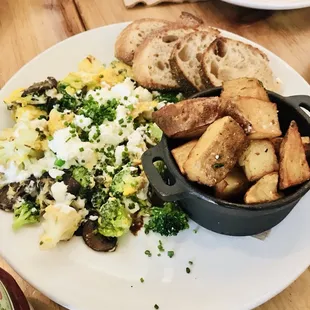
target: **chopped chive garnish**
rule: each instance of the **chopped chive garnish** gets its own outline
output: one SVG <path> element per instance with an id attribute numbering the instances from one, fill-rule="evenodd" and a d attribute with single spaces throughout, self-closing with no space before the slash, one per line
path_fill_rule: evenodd
<path id="1" fill-rule="evenodd" d="M 143 283 L 144 283 L 144 278 L 140 278 L 140 282 Z"/>
<path id="2" fill-rule="evenodd" d="M 153 256 L 152 255 L 150 251 L 148 250 L 145 251 L 145 255 L 147 255 L 149 257 Z"/>
<path id="3" fill-rule="evenodd" d="M 222 163 L 215 163 L 213 166 L 214 169 L 217 169 L 222 167 L 225 165 Z"/>
<path id="4" fill-rule="evenodd" d="M 174 251 L 168 251 L 167 253 L 170 258 L 172 258 L 174 255 Z"/>
<path id="5" fill-rule="evenodd" d="M 189 267 L 186 268 L 186 273 L 188 273 L 188 275 L 191 271 Z"/>
<path id="6" fill-rule="evenodd" d="M 160 252 L 164 252 L 166 250 L 164 248 L 161 240 L 159 240 L 159 243 L 158 248 Z"/>
<path id="7" fill-rule="evenodd" d="M 56 159 L 54 163 L 55 166 L 62 167 L 64 165 L 66 161 L 65 161 L 61 159 Z"/>

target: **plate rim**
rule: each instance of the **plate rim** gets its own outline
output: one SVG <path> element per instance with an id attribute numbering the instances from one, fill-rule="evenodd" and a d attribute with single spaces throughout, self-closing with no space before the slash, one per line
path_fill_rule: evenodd
<path id="1" fill-rule="evenodd" d="M 98 27 L 82 32 L 58 42 L 35 56 L 29 61 L 17 70 L 8 80 L 0 90 L 0 95 L 4 92 L 7 86 L 10 82 L 15 80 L 18 73 L 26 68 L 44 54 L 48 53 L 50 50 L 57 49 L 58 46 L 64 43 L 90 32 L 105 28 L 112 28 L 116 26 L 124 27 L 132 22 L 127 20 L 127 22 L 115 23 Z M 292 278 L 282 285 L 276 286 L 279 288 L 272 291 L 260 297 L 258 297 L 250 304 L 242 305 L 246 307 L 250 306 L 250 308 L 257 307 L 263 304 L 283 291 L 297 279 L 306 271 L 310 264 L 310 258 L 309 262 L 306 267 L 299 268 Z M 5 252 L 0 249 L 1 255 L 4 259 L 15 272 L 23 279 L 33 287 L 51 300 L 60 305 L 68 309 L 72 309 L 57 297 L 57 296 L 34 284 L 33 281 L 23 274 L 22 268 L 20 268 L 10 261 L 9 257 L 6 256 Z M 310 86 L 303 76 L 296 71 L 296 70 L 277 55 L 263 46 L 251 40 L 233 32 L 222 29 L 215 27 L 218 29 L 224 34 L 231 34 L 242 38 L 251 44 L 270 54 L 280 62 L 282 66 L 286 66 L 290 70 L 295 72 L 308 85 L 310 94 Z M 235 0 L 222 0 L 226 2 L 233 1 Z"/>
<path id="2" fill-rule="evenodd" d="M 270 2 L 261 3 L 257 1 L 253 3 L 249 2 L 245 0 L 221 0 L 224 2 L 243 7 L 265 10 L 292 10 L 301 9 L 305 8 L 310 7 L 310 2 L 309 0 L 303 1 L 305 0 L 300 0 L 296 3 L 279 4 L 269 3 Z"/>

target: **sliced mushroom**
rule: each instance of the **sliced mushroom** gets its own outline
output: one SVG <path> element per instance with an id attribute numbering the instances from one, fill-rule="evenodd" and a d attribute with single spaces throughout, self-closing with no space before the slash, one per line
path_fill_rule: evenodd
<path id="1" fill-rule="evenodd" d="M 57 86 L 57 81 L 55 78 L 51 77 L 47 77 L 47 80 L 46 80 L 42 82 L 35 83 L 22 92 L 22 97 L 25 97 L 30 94 L 36 93 L 40 95 L 41 95 L 47 90 L 58 87 Z"/>
<path id="2" fill-rule="evenodd" d="M 19 197 L 23 196 L 24 194 L 28 195 L 25 191 L 25 189 L 27 185 L 27 183 L 12 183 L 7 185 L 6 185 L 0 189 L 0 209 L 7 211 L 13 211 L 13 207 Z"/>
<path id="3" fill-rule="evenodd" d="M 73 195 L 77 196 L 78 195 L 81 188 L 81 187 L 80 183 L 75 180 L 72 176 L 68 175 L 64 175 L 63 180 L 65 184 L 66 186 L 67 184 L 67 192 L 68 192 Z"/>
<path id="4" fill-rule="evenodd" d="M 117 244 L 117 238 L 115 237 L 107 237 L 100 235 L 102 234 L 97 233 L 97 222 L 95 221 L 88 220 L 84 223 L 83 228 L 83 239 L 87 246 L 96 251 L 101 252 L 112 252 L 116 250 Z"/>

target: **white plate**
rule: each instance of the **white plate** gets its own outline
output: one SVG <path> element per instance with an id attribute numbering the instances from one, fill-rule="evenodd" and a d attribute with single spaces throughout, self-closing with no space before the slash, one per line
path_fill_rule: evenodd
<path id="1" fill-rule="evenodd" d="M 283 10 L 298 9 L 303 8 L 310 7 L 310 0 L 222 0 L 222 1 L 240 6 L 251 8 L 269 10 Z"/>
<path id="2" fill-rule="evenodd" d="M 76 237 L 68 243 L 63 243 L 52 251 L 44 252 L 39 250 L 38 244 L 39 228 L 33 227 L 14 234 L 11 229 L 12 215 L 0 211 L 0 254 L 29 282 L 56 302 L 74 310 L 141 310 L 154 309 L 154 304 L 158 304 L 161 310 L 192 310 L 235 310 L 250 309 L 261 304 L 280 292 L 299 276 L 310 264 L 310 207 L 310 196 L 307 195 L 281 224 L 274 228 L 268 238 L 264 241 L 249 237 L 229 237 L 216 234 L 201 228 L 196 235 L 192 230 L 198 226 L 193 222 L 191 229 L 167 240 L 154 235 L 147 236 L 141 231 L 138 237 L 128 235 L 121 240 L 117 251 L 111 254 L 97 253 L 86 247 L 82 239 Z M 51 75 L 61 79 L 71 70 L 75 70 L 79 61 L 90 53 L 107 63 L 113 59 L 113 47 L 116 37 L 126 24 L 117 24 L 85 32 L 64 41 L 51 48 L 34 59 L 20 70 L 7 84 L 0 93 L 0 101 L 14 89 L 43 79 Z M 284 82 L 284 95 L 303 94 L 310 94 L 310 87 L 302 77 L 275 55 L 262 48 L 269 55 L 272 68 L 277 76 Z M 175 250 L 175 257 L 169 258 L 166 253 L 159 257 L 157 247 L 159 239 L 163 240 L 165 250 Z M 2 106 L 0 127 L 10 124 L 9 115 Z M 189 261 L 194 261 L 190 275 L 185 272 Z M 227 36 L 249 42 L 236 35 L 224 32 Z M 144 253 L 148 249 L 154 254 L 150 259 Z M 140 283 L 141 276 L 145 279 L 144 284 Z"/>

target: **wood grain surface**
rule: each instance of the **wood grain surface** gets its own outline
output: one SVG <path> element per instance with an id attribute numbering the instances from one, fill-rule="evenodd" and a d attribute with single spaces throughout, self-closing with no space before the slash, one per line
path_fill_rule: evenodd
<path id="1" fill-rule="evenodd" d="M 15 72 L 32 58 L 54 44 L 66 38 L 85 30 L 113 23 L 127 21 L 145 17 L 165 18 L 171 20 L 177 18 L 182 11 L 189 11 L 202 17 L 207 24 L 237 33 L 262 45 L 281 57 L 306 79 L 310 83 L 310 59 L 309 55 L 310 45 L 310 8 L 301 10 L 291 11 L 273 12 L 252 10 L 236 7 L 223 3 L 218 0 L 198 3 L 166 4 L 150 7 L 139 5 L 131 9 L 126 9 L 122 0 L 0 0 L 0 44 L 1 48 L 0 69 L 0 87 L 2 87 Z M 257 308 L 257 310 L 310 310 L 310 270 L 308 270 L 288 288 L 280 294 L 265 304 Z M 4 260 L 0 258 L 0 266 L 10 272 L 15 278 L 36 310 L 63 310 L 64 308 L 55 304 L 19 277 L 8 265 Z"/>

